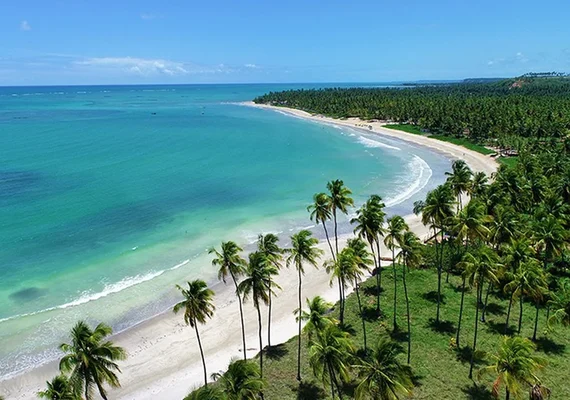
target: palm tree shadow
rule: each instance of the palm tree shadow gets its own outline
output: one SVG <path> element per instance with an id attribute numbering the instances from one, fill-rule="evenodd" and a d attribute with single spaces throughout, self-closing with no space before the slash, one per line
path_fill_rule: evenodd
<path id="1" fill-rule="evenodd" d="M 268 359 L 275 360 L 279 360 L 285 356 L 289 353 L 289 351 L 286 347 L 285 344 L 279 344 L 269 347 L 265 347 L 264 351 Z"/>
<path id="2" fill-rule="evenodd" d="M 439 322 L 432 318 L 430 318 L 429 323 L 428 321 L 427 327 L 438 333 L 445 334 L 452 334 L 456 332 L 456 329 L 453 323 L 449 321 L 440 320 Z"/>
<path id="3" fill-rule="evenodd" d="M 487 329 L 489 332 L 501 335 L 508 335 L 510 336 L 514 335 L 515 331 L 516 331 L 514 327 L 510 326 L 505 330 L 505 322 L 499 323 L 492 321 L 487 321 Z"/>
<path id="4" fill-rule="evenodd" d="M 390 338 L 398 342 L 407 342 L 408 338 L 408 332 L 404 331 L 397 326 L 396 325 L 396 329 L 392 330 L 389 335 L 390 335 Z"/>
<path id="5" fill-rule="evenodd" d="M 364 306 L 362 312 L 362 317 L 368 322 L 372 322 L 377 320 L 382 317 L 382 311 L 378 312 L 377 313 L 376 307 Z"/>
<path id="6" fill-rule="evenodd" d="M 363 293 L 368 296 L 377 296 L 383 292 L 384 292 L 384 289 L 383 288 L 379 288 L 375 285 L 368 285 L 364 286 L 363 284 L 362 289 Z"/>
<path id="7" fill-rule="evenodd" d="M 437 300 L 438 296 L 437 291 L 431 291 L 423 294 L 422 293 L 422 298 L 427 301 L 434 303 L 437 303 Z M 441 300 L 440 304 L 445 304 L 445 296 L 442 292 L 439 299 Z"/>
<path id="8" fill-rule="evenodd" d="M 495 315 L 504 315 L 505 313 L 505 307 L 502 305 L 495 303 L 489 303 L 487 306 L 486 311 L 487 313 Z"/>
<path id="9" fill-rule="evenodd" d="M 293 390 L 297 393 L 297 400 L 314 400 L 325 399 L 327 396 L 324 390 L 319 386 L 312 381 L 309 382 L 303 381 Z"/>
<path id="10" fill-rule="evenodd" d="M 456 349 L 456 359 L 463 363 L 470 363 L 472 355 L 472 348 L 469 346 L 465 346 Z M 485 352 L 480 350 L 475 351 L 474 363 L 475 365 L 480 364 L 484 361 L 485 357 Z"/>
<path id="11" fill-rule="evenodd" d="M 466 394 L 468 399 L 475 400 L 493 400 L 495 399 L 492 394 L 490 390 L 484 386 L 474 385 L 470 385 L 462 388 L 462 392 Z"/>
<path id="12" fill-rule="evenodd" d="M 535 342 L 538 351 L 544 352 L 546 354 L 563 354 L 566 349 L 566 345 L 557 343 L 551 339 L 547 337 L 541 336 Z"/>

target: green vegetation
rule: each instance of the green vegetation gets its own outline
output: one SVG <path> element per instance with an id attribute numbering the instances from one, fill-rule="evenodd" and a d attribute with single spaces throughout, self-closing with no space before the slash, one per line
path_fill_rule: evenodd
<path id="1" fill-rule="evenodd" d="M 518 162 L 518 157 L 500 157 L 496 160 L 500 163 L 508 167 L 515 167 Z"/>
<path id="2" fill-rule="evenodd" d="M 386 128 L 398 130 L 413 134 L 424 135 L 426 135 L 426 132 L 423 132 L 419 126 L 411 124 L 386 124 L 385 126 Z"/>

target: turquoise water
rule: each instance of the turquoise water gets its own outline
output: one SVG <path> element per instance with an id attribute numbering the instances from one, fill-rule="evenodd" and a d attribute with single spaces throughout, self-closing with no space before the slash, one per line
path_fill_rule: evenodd
<path id="1" fill-rule="evenodd" d="M 341 177 L 356 194 L 357 204 L 373 193 L 381 193 L 394 212 L 409 213 L 411 203 L 443 179 L 442 171 L 450 165 L 446 157 L 393 140 L 380 139 L 363 132 L 319 124 L 238 104 L 265 92 L 290 87 L 273 85 L 175 86 L 0 88 L 0 354 L 0 376 L 5 377 L 51 358 L 71 325 L 80 317 L 93 322 L 104 320 L 120 331 L 164 310 L 174 301 L 173 285 L 198 276 L 211 281 L 215 277 L 205 250 L 223 240 L 234 240 L 245 246 L 251 245 L 259 232 L 279 232 L 285 240 L 293 231 L 312 225 L 305 210 L 315 192 L 323 190 L 327 180 Z"/>

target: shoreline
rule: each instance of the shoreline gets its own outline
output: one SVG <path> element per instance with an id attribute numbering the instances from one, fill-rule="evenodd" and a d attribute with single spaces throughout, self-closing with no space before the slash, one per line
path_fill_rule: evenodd
<path id="1" fill-rule="evenodd" d="M 193 330 L 183 324 L 182 316 L 167 311 L 146 320 L 113 336 L 113 341 L 127 350 L 129 358 L 120 364 L 123 372 L 120 377 L 123 388 L 109 391 L 114 398 L 128 399 L 182 398 L 202 382 L 202 368 Z M 242 357 L 239 314 L 231 285 L 219 283 L 211 287 L 216 293 L 215 302 L 217 309 L 213 319 L 200 328 L 209 374 L 225 369 L 231 358 Z M 338 120 L 331 118 L 312 115 L 303 111 L 288 108 L 259 105 L 250 102 L 243 105 L 282 112 L 292 116 L 321 123 L 347 127 L 361 131 L 395 138 L 437 151 L 451 158 L 463 158 L 474 171 L 482 171 L 490 175 L 499 165 L 491 158 L 453 144 L 386 128 L 380 123 L 367 123 L 358 119 Z M 295 269 L 283 267 L 276 281 L 283 289 L 273 301 L 272 338 L 273 345 L 287 341 L 297 334 L 297 328 L 292 311 L 297 307 L 297 279 Z M 44 388 L 45 382 L 57 374 L 57 362 L 54 361 L 4 381 L 0 381 L 1 393 L 13 399 L 24 399 L 35 398 L 37 391 Z M 303 286 L 303 297 L 323 296 L 327 301 L 337 302 L 338 287 L 329 285 L 330 278 L 323 269 L 307 268 Z M 256 336 L 257 328 L 257 315 L 250 301 L 244 305 L 244 312 L 249 358 L 258 352 Z M 404 217 L 411 229 L 422 238 L 429 234 L 428 229 L 421 224 L 420 218 L 414 215 Z M 321 261 L 331 258 L 326 241 L 321 240 L 318 246 L 326 251 Z M 343 247 L 351 233 L 338 238 Z M 372 125 L 371 131 L 356 124 Z M 219 334 L 229 330 L 234 334 L 226 336 Z M 264 346 L 267 341 L 267 332 L 264 328 Z"/>

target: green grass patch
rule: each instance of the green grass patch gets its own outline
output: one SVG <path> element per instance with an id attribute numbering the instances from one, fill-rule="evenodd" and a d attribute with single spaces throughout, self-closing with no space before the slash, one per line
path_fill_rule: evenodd
<path id="1" fill-rule="evenodd" d="M 518 163 L 518 157 L 500 157 L 497 159 L 499 163 L 503 164 L 511 168 L 517 165 Z"/>
<path id="2" fill-rule="evenodd" d="M 424 135 L 424 132 L 422 132 L 420 127 L 416 125 L 408 124 L 388 124 L 384 126 L 387 128 L 403 131 L 408 133 L 415 134 Z"/>
<path id="3" fill-rule="evenodd" d="M 412 342 L 411 363 L 416 380 L 412 398 L 449 400 L 466 399 L 493 400 L 491 393 L 493 377 L 489 376 L 482 381 L 474 382 L 468 379 L 470 347 L 473 340 L 475 309 L 475 291 L 471 288 L 466 295 L 459 350 L 452 346 L 458 319 L 461 293 L 460 289 L 461 279 L 451 275 L 449 283 L 442 283 L 443 303 L 441 311 L 442 323 L 436 326 L 433 321 L 436 313 L 435 292 L 437 285 L 437 276 L 435 270 L 415 270 L 408 275 L 408 285 L 411 306 Z M 308 362 L 307 338 L 303 337 L 302 354 L 302 368 L 303 384 L 299 385 L 296 379 L 296 337 L 273 349 L 270 357 L 265 358 L 264 374 L 268 382 L 264 397 L 269 400 L 330 399 L 330 390 L 314 377 Z M 547 359 L 549 364 L 539 375 L 545 385 L 552 390 L 552 399 L 570 399 L 570 383 L 568 379 L 568 361 L 570 357 L 570 329 L 560 327 L 555 331 L 546 333 L 545 310 L 541 308 L 539 316 L 538 354 Z M 367 323 L 368 341 L 370 346 L 382 335 L 392 335 L 405 349 L 407 345 L 405 301 L 400 274 L 397 279 L 397 320 L 402 332 L 392 333 L 393 299 L 394 288 L 391 267 L 383 272 L 383 291 L 381 300 L 384 316 L 380 319 L 371 318 Z M 486 322 L 479 324 L 478 350 L 488 353 L 497 350 L 502 337 L 508 302 L 501 294 L 491 291 Z M 346 321 L 356 345 L 362 346 L 362 331 L 355 294 L 347 299 Z M 532 304 L 524 303 L 522 337 L 532 337 L 535 310 Z M 363 304 L 371 310 L 375 308 L 375 298 L 372 291 L 376 282 L 372 279 L 363 284 Z M 511 329 L 516 328 L 519 314 L 517 305 L 511 312 Z M 487 362 L 483 359 L 478 362 L 475 372 Z M 351 398 L 349 388 L 343 398 Z M 405 353 L 401 359 L 405 363 Z"/>

